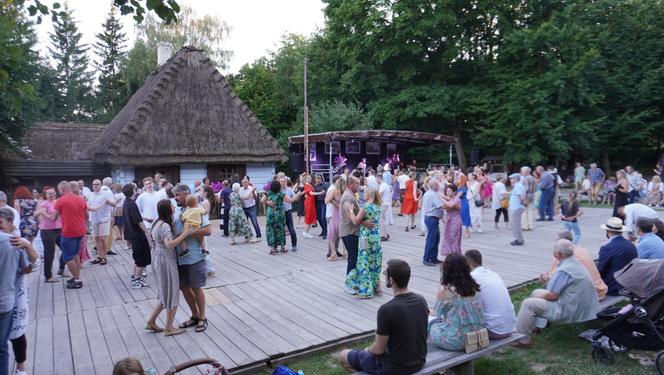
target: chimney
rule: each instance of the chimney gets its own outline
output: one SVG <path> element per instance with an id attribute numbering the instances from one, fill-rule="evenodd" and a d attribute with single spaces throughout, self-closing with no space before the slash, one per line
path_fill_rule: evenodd
<path id="1" fill-rule="evenodd" d="M 158 45 L 157 50 L 158 67 L 162 65 L 171 57 L 172 53 L 172 47 L 170 43 L 162 42 L 161 41 Z"/>

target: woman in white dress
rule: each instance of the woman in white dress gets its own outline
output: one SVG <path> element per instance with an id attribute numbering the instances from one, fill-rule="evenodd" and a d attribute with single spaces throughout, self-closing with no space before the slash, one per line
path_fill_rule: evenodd
<path id="1" fill-rule="evenodd" d="M 466 198 L 468 201 L 470 212 L 471 221 L 473 230 L 479 232 L 477 233 L 482 233 L 482 216 L 483 202 L 480 191 L 481 187 L 481 183 L 477 180 L 477 176 L 474 172 L 468 173 L 468 193 L 466 194 Z M 480 202 L 481 206 L 479 208 L 475 201 Z"/>

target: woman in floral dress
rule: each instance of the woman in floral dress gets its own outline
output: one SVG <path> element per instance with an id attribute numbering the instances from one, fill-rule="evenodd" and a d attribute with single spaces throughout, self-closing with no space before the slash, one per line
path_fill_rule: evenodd
<path id="1" fill-rule="evenodd" d="M 439 256 L 442 258 L 452 253 L 461 253 L 462 218 L 460 213 L 461 205 L 460 199 L 456 196 L 457 188 L 453 183 L 445 187 L 445 193 L 443 197 L 443 209 L 447 212 L 445 225 L 444 236 L 439 246 Z"/>
<path id="2" fill-rule="evenodd" d="M 37 208 L 38 202 L 33 196 L 30 190 L 25 186 L 19 186 L 14 193 L 14 207 L 20 216 L 20 231 L 21 237 L 25 238 L 32 242 L 36 236 L 39 230 L 38 221 L 34 214 Z"/>
<path id="3" fill-rule="evenodd" d="M 240 192 L 240 184 L 235 182 L 232 186 L 233 191 L 230 195 L 230 199 L 231 207 L 229 213 L 229 235 L 231 240 L 230 244 L 235 245 L 235 236 L 244 237 L 247 242 L 253 240 L 253 233 L 248 223 L 242 207 L 242 203 L 239 192 Z"/>
<path id="4" fill-rule="evenodd" d="M 277 181 L 272 181 L 269 190 L 263 199 L 267 204 L 267 215 L 266 219 L 267 235 L 267 242 L 270 249 L 269 254 L 274 255 L 277 251 L 277 246 L 279 246 L 282 253 L 286 253 L 285 242 L 286 244 L 285 229 L 286 224 L 283 204 L 285 193 L 281 191 L 281 184 Z"/>
<path id="5" fill-rule="evenodd" d="M 465 334 L 483 329 L 483 320 L 480 296 L 480 288 L 470 274 L 470 267 L 462 254 L 450 254 L 444 261 L 441 271 L 441 287 L 438 291 L 433 313 L 435 318 L 429 322 L 428 330 L 430 342 L 440 349 L 454 351 L 463 350 L 465 346 Z"/>
<path id="6" fill-rule="evenodd" d="M 347 289 L 357 289 L 359 298 L 371 298 L 375 295 L 382 295 L 380 284 L 380 279 L 382 260 L 382 255 L 379 220 L 381 215 L 381 199 L 377 190 L 368 187 L 365 191 L 366 204 L 358 211 L 357 215 L 354 214 L 352 207 L 348 207 L 342 208 L 347 210 L 350 220 L 356 225 L 361 224 L 359 234 L 359 250 L 356 268 L 349 273 L 346 279 L 346 285 Z M 364 223 L 374 223 L 372 228 L 367 227 Z"/>

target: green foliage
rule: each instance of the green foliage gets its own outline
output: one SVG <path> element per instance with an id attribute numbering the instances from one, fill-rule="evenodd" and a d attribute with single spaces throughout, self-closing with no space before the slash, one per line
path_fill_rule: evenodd
<path id="1" fill-rule="evenodd" d="M 310 113 L 310 120 L 309 124 L 311 133 L 315 133 L 331 131 L 356 130 L 371 129 L 373 125 L 370 116 L 363 111 L 357 104 L 348 104 L 336 100 L 328 102 L 323 102 L 317 105 Z"/>
<path id="2" fill-rule="evenodd" d="M 96 35 L 97 41 L 95 44 L 96 55 L 100 58 L 94 65 L 99 73 L 99 79 L 96 96 L 95 111 L 95 115 L 96 121 L 103 122 L 110 122 L 115 114 L 120 110 L 125 102 L 123 99 L 124 93 L 123 91 L 124 87 L 123 77 L 120 73 L 120 64 L 126 53 L 126 35 L 122 30 L 122 26 L 115 14 L 115 8 L 112 7 L 103 25 L 103 31 Z"/>
<path id="3" fill-rule="evenodd" d="M 55 120 L 62 121 L 87 121 L 91 116 L 90 110 L 92 103 L 91 88 L 92 74 L 88 70 L 87 45 L 81 44 L 82 35 L 78 30 L 72 15 L 73 11 L 65 6 L 63 13 L 54 23 L 54 31 L 49 34 L 51 40 L 50 55 L 56 61 L 57 81 L 57 88 L 61 98 L 62 105 L 56 113 Z"/>
<path id="4" fill-rule="evenodd" d="M 36 42 L 36 36 L 31 24 L 22 17 L 20 11 L 13 8 L 0 12 L 0 74 L 0 149 L 10 151 L 20 151 L 20 146 L 18 142 L 37 118 L 39 109 L 42 105 L 37 93 L 39 64 L 38 56 L 34 49 Z"/>
<path id="5" fill-rule="evenodd" d="M 151 11 L 164 22 L 169 24 L 177 20 L 177 14 L 181 10 L 176 0 L 146 0 L 144 6 L 141 0 L 113 0 L 113 7 L 119 9 L 122 15 L 133 15 L 134 20 L 139 23 L 143 21 L 145 17 L 146 11 Z M 53 22 L 56 22 L 58 17 L 64 16 L 64 12 L 58 11 L 62 5 L 58 2 L 54 2 L 50 8 L 39 0 L 29 0 L 27 8 L 30 16 L 36 16 L 37 23 L 41 23 L 42 17 L 50 14 Z M 26 0 L 12 0 L 15 5 L 22 6 L 26 4 Z"/>

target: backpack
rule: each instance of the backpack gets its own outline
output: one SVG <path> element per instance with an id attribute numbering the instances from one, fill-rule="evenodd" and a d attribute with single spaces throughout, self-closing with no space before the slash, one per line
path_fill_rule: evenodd
<path id="1" fill-rule="evenodd" d="M 298 375 L 298 373 L 291 369 L 285 366 L 281 365 L 279 365 L 273 370 L 272 375 Z"/>

